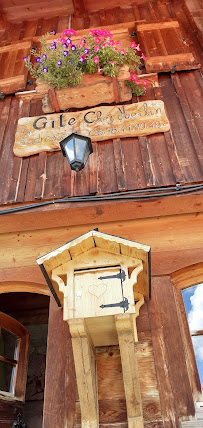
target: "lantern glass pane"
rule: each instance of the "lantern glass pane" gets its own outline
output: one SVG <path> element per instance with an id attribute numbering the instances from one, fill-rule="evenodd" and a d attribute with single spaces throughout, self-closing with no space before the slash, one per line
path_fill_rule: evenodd
<path id="1" fill-rule="evenodd" d="M 75 138 L 75 149 L 76 159 L 82 161 L 83 161 L 85 153 L 86 145 L 87 144 L 86 141 L 79 138 Z"/>
<path id="2" fill-rule="evenodd" d="M 88 145 L 87 144 L 86 149 L 84 156 L 84 165 L 85 165 L 89 156 L 90 152 Z"/>
<path id="3" fill-rule="evenodd" d="M 64 147 L 64 149 L 69 160 L 69 162 L 72 162 L 73 161 L 75 157 L 74 148 L 74 140 L 72 139 L 70 140 L 69 140 L 67 144 Z"/>

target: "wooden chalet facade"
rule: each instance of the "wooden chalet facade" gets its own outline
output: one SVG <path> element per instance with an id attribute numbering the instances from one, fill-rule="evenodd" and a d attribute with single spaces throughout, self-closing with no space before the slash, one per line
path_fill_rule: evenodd
<path id="1" fill-rule="evenodd" d="M 35 260 L 97 227 L 102 233 L 121 237 L 151 247 L 151 298 L 141 307 L 137 321 L 138 342 L 134 345 L 137 358 L 143 420 L 143 425 L 129 425 L 128 420 L 119 346 L 96 347 L 99 414 L 99 428 L 109 428 L 146 427 L 144 428 L 200 427 L 202 422 L 196 419 L 197 402 L 202 401 L 200 381 L 181 292 L 184 288 L 203 282 L 203 175 L 202 78 L 201 71 L 203 41 L 200 0 L 117 1 L 113 0 L 94 2 L 90 0 L 56 1 L 0 0 L 0 246 L 0 328 L 8 329 L 20 339 L 21 352 L 10 363 L 19 368 L 14 394 L 0 392 L 0 428 L 11 428 L 20 411 L 23 416 L 29 335 L 26 325 L 48 323 L 43 422 L 22 418 L 31 428 L 66 428 L 93 427 L 93 425 L 81 425 L 80 406 L 77 389 L 71 340 L 68 324 L 64 321 L 62 308 L 58 307 Z M 163 100 L 171 130 L 153 135 L 127 138 L 115 138 L 93 143 L 93 151 L 84 169 L 77 173 L 71 170 L 61 152 L 44 152 L 21 158 L 12 154 L 18 118 L 42 116 L 42 101 L 31 96 L 15 96 L 17 92 L 34 90 L 27 82 L 29 78 L 22 59 L 43 34 L 55 29 L 58 34 L 68 27 L 80 31 L 97 27 L 129 29 L 128 38 L 139 43 L 147 59 L 145 73 L 154 73 L 153 81 L 139 101 Z M 17 325 L 3 314 L 17 318 Z M 48 318 L 48 301 L 50 296 L 49 319 Z M 132 102 L 139 100 L 134 96 Z M 4 356 L 0 361 L 6 363 Z"/>

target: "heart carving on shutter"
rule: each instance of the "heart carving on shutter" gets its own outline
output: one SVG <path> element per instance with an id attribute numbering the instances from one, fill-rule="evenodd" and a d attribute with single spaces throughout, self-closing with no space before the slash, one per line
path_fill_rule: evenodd
<path id="1" fill-rule="evenodd" d="M 89 292 L 89 293 L 98 298 L 102 296 L 107 290 L 107 285 L 104 283 L 100 283 L 102 284 L 94 284 L 90 285 L 88 290 Z"/>

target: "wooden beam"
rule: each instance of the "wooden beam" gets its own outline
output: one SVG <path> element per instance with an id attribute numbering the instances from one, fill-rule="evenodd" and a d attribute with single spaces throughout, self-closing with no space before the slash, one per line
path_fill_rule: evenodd
<path id="1" fill-rule="evenodd" d="M 123 377 L 127 410 L 128 422 L 128 428 L 141 428 L 144 426 L 143 424 L 142 405 L 140 391 L 139 376 L 136 353 L 135 348 L 135 336 L 134 329 L 136 329 L 135 320 L 135 314 L 126 314 L 122 315 L 116 315 L 115 320 L 119 343 L 121 357 Z"/>
<path id="2" fill-rule="evenodd" d="M 187 214 L 188 215 L 169 216 L 131 220 L 101 223 L 97 223 L 101 232 L 118 236 L 151 246 L 152 260 L 152 275 L 158 275 L 169 274 L 192 264 L 198 263 L 202 260 L 203 242 L 203 215 Z M 94 228 L 93 224 L 80 225 L 75 227 L 56 227 L 56 216 L 55 219 L 55 226 L 49 229 L 29 231 L 21 233 L 0 234 L 0 248 L 1 252 L 0 265 L 0 282 L 7 281 L 22 281 L 34 282 L 44 284 L 43 276 L 36 262 L 36 259 L 52 251 L 71 240 Z M 11 248 L 11 242 L 14 243 Z"/>
<path id="3" fill-rule="evenodd" d="M 75 428 L 75 398 L 76 390 L 75 373 L 71 342 L 71 338 L 67 322 L 63 322 L 63 313 L 62 309 L 57 307 L 56 302 L 52 296 L 50 300 L 49 323 L 47 350 L 46 367 L 45 390 L 44 402 L 43 423 L 43 428 L 62 428 L 66 426 L 69 428 Z"/>
<path id="4" fill-rule="evenodd" d="M 95 349 L 93 345 L 86 326 L 85 324 L 85 320 L 81 319 L 77 319 L 73 320 L 69 320 L 69 326 L 72 339 L 73 352 L 75 365 L 77 383 L 81 410 L 81 428 L 99 428 L 98 400 L 97 377 L 95 355 Z"/>
<path id="5" fill-rule="evenodd" d="M 40 294 L 46 295 L 50 296 L 50 291 L 47 285 L 35 283 L 31 283 L 26 281 L 25 282 L 21 281 L 7 281 L 3 282 L 0 282 L 0 294 L 6 293 L 17 292 L 24 292 Z"/>
<path id="6" fill-rule="evenodd" d="M 34 208 L 30 210 L 0 215 L 0 233 L 42 229 L 47 229 L 52 227 L 56 227 L 56 216 L 57 218 L 57 227 L 63 226 L 88 225 L 97 225 L 101 223 L 107 222 L 136 219 L 141 219 L 153 217 L 166 216 L 188 213 L 196 213 L 203 212 L 203 194 L 199 194 L 177 195 L 173 196 L 147 199 L 143 200 L 123 201 L 101 201 L 83 202 L 52 204 L 42 207 Z M 6 206 L 6 210 L 15 206 Z M 1 206 L 1 210 L 5 209 Z"/>
<path id="7" fill-rule="evenodd" d="M 173 281 L 174 286 L 182 290 L 186 288 L 197 284 L 203 282 L 203 262 L 199 262 L 201 263 L 194 264 L 188 267 L 186 267 L 175 272 L 171 275 L 172 283 Z"/>

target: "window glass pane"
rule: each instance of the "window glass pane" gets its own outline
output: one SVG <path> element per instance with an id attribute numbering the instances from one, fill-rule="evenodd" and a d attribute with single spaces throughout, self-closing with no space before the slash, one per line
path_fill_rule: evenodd
<path id="1" fill-rule="evenodd" d="M 15 351 L 17 343 L 17 337 L 15 336 L 7 330 L 6 330 L 2 328 L 0 330 L 0 355 L 10 359 L 15 359 Z"/>
<path id="2" fill-rule="evenodd" d="M 203 386 L 203 334 L 202 336 L 203 328 L 203 283 L 186 289 L 182 291 L 183 298 L 186 310 L 190 331 L 192 336 L 192 340 L 194 348 L 197 363 L 201 382 Z"/>
<path id="3" fill-rule="evenodd" d="M 13 393 L 14 378 L 15 372 L 15 366 L 12 365 L 2 361 L 0 361 L 0 389 L 1 391 Z"/>

